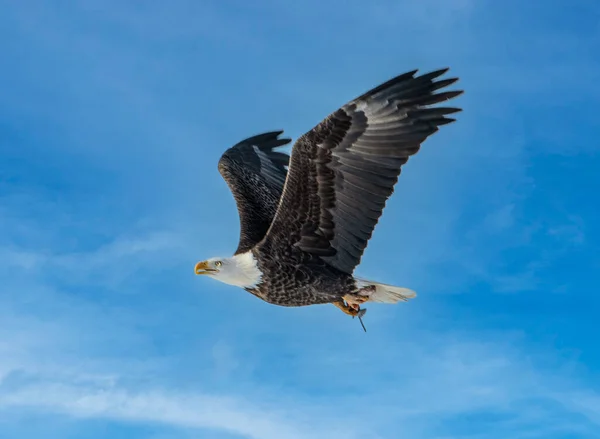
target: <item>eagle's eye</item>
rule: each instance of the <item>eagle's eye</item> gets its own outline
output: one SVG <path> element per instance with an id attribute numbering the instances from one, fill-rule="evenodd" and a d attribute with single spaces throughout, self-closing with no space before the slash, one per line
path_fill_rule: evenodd
<path id="1" fill-rule="evenodd" d="M 222 262 L 220 261 L 216 261 L 215 264 L 216 267 L 220 267 L 222 266 Z"/>

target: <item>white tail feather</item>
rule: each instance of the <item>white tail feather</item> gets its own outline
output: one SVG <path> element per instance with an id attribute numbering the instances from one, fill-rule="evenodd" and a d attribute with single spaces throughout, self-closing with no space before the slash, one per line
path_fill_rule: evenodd
<path id="1" fill-rule="evenodd" d="M 368 294 L 370 302 L 375 302 L 392 304 L 401 301 L 407 301 L 412 298 L 416 297 L 416 292 L 410 289 L 361 279 L 355 279 L 358 288 L 364 288 L 374 286 L 376 290 L 363 293 Z"/>

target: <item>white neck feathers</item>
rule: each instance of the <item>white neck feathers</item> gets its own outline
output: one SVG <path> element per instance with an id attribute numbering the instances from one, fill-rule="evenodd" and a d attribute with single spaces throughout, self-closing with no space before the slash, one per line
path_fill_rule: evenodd
<path id="1" fill-rule="evenodd" d="M 236 255 L 232 257 L 224 260 L 220 270 L 214 277 L 222 282 L 243 288 L 253 288 L 260 284 L 262 277 L 262 273 L 258 267 L 257 262 L 253 254 L 249 251 L 245 253 Z"/>

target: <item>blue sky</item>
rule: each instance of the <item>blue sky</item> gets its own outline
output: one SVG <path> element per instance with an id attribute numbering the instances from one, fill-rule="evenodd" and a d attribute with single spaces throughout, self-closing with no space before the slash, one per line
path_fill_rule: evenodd
<path id="1" fill-rule="evenodd" d="M 0 0 L 0 322 L 0 438 L 303 439 L 600 438 L 600 349 L 597 344 L 600 211 L 598 204 L 600 65 L 599 3 L 592 1 L 567 2 L 466 0 L 308 2 L 243 1 L 123 1 L 53 2 Z M 295 139 L 346 101 L 394 75 L 416 68 L 425 71 L 449 65 L 466 93 L 455 102 L 465 108 L 458 121 L 430 139 L 406 167 L 356 274 L 416 289 L 418 299 L 398 306 L 369 305 L 366 335 L 357 323 L 330 305 L 290 309 L 267 305 L 243 291 L 192 275 L 196 260 L 232 253 L 237 243 L 238 221 L 234 202 L 215 165 L 224 149 L 250 135 L 280 128 Z"/>

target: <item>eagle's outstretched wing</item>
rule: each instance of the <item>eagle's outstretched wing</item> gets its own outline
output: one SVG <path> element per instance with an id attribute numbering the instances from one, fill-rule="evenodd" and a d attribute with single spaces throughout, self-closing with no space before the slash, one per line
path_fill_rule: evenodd
<path id="1" fill-rule="evenodd" d="M 218 163 L 218 170 L 228 185 L 235 199 L 239 214 L 240 222 L 240 238 L 238 247 L 235 254 L 242 253 L 255 246 L 264 236 L 270 226 L 277 209 L 287 174 L 287 167 L 289 163 L 289 155 L 272 149 L 292 142 L 290 138 L 278 138 L 284 131 L 275 131 L 261 134 L 244 140 L 225 151 Z"/>
<path id="2" fill-rule="evenodd" d="M 415 77 L 416 70 L 396 77 L 353 100 L 331 114 L 315 127 L 297 140 L 293 147 L 287 180 L 279 207 L 264 241 L 259 245 L 272 251 L 273 247 L 295 245 L 304 251 L 321 257 L 331 265 L 350 274 L 359 263 L 367 244 L 400 175 L 402 165 L 419 150 L 422 143 L 441 126 L 455 120 L 446 116 L 461 109 L 430 106 L 458 96 L 462 91 L 435 92 L 455 82 L 457 78 L 437 80 L 448 68 Z"/>

